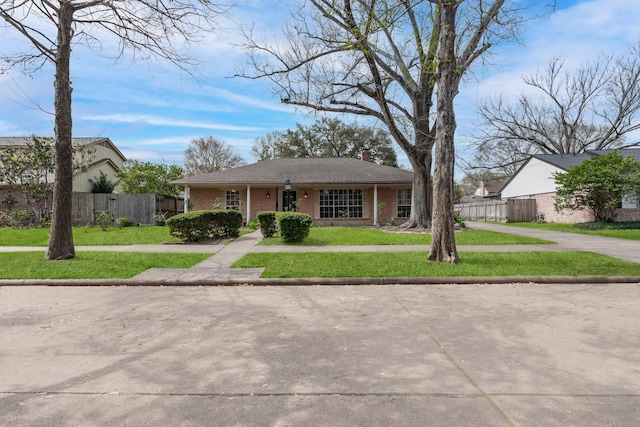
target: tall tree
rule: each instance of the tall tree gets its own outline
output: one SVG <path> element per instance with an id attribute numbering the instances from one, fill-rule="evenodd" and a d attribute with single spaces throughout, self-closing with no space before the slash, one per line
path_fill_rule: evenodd
<path id="1" fill-rule="evenodd" d="M 626 142 L 625 137 L 640 128 L 640 42 L 620 56 L 600 55 L 595 61 L 583 65 L 574 70 L 567 70 L 563 58 L 553 58 L 544 69 L 523 78 L 524 83 L 533 90 L 510 102 L 502 96 L 489 99 L 480 106 L 478 111 L 483 130 L 475 142 L 476 153 L 472 162 L 473 167 L 501 170 L 511 174 L 533 153 L 556 154 L 568 154 L 579 153 L 589 149 L 623 148 L 640 145 L 640 139 L 636 138 Z"/>
<path id="2" fill-rule="evenodd" d="M 453 99 L 458 91 L 460 80 L 474 62 L 484 54 L 494 42 L 512 37 L 521 22 L 518 7 L 524 7 L 520 2 L 511 0 L 505 8 L 505 0 L 455 0 L 451 1 L 419 0 L 310 0 L 302 5 L 299 12 L 285 30 L 287 46 L 259 43 L 250 32 L 246 33 L 246 47 L 251 52 L 250 61 L 255 73 L 244 77 L 270 78 L 278 89 L 282 102 L 315 110 L 370 116 L 384 123 L 393 139 L 405 152 L 414 171 L 411 216 L 406 226 L 431 227 L 431 175 L 433 146 L 438 139 L 438 147 L 435 190 L 443 193 L 434 197 L 434 212 L 439 216 L 432 228 L 438 237 L 429 258 L 457 262 L 453 240 L 452 202 L 453 198 L 453 138 L 455 130 Z M 437 90 L 438 104 L 435 110 L 436 85 L 440 86 Z M 442 28 L 444 22 L 454 27 Z M 437 120 L 444 121 L 437 130 Z"/>
<path id="3" fill-rule="evenodd" d="M 295 130 L 288 129 L 285 133 L 276 131 L 257 139 L 252 148 L 252 153 L 256 159 L 263 160 L 277 158 L 312 157 L 347 157 L 358 158 L 364 149 L 369 149 L 371 153 L 371 161 L 389 166 L 398 166 L 397 157 L 391 140 L 388 133 L 382 130 L 375 130 L 368 127 L 346 124 L 337 119 L 323 118 L 308 127 L 297 123 Z"/>
<path id="4" fill-rule="evenodd" d="M 205 138 L 196 138 L 191 140 L 189 146 L 184 153 L 184 163 L 185 175 L 190 176 L 218 171 L 236 167 L 244 164 L 244 159 L 233 151 L 232 147 L 228 146 L 224 140 L 210 136 Z"/>
<path id="5" fill-rule="evenodd" d="M 199 31 L 212 29 L 212 17 L 221 12 L 220 7 L 208 1 L 184 0 L 161 2 L 150 0 L 125 0 L 116 2 L 109 0 L 33 0 L 29 1 L 9 0 L 0 0 L 0 18 L 5 22 L 5 27 L 25 37 L 34 48 L 16 56 L 4 57 L 2 63 L 6 70 L 18 64 L 32 65 L 37 69 L 49 62 L 55 66 L 54 102 L 55 122 L 56 179 L 53 192 L 53 212 L 47 259 L 69 259 L 75 256 L 72 233 L 72 214 L 71 205 L 73 164 L 70 61 L 72 45 L 77 42 L 99 47 L 104 39 L 115 37 L 119 42 L 119 56 L 127 49 L 133 50 L 135 56 L 164 58 L 184 69 L 191 64 L 190 59 L 182 53 L 186 51 L 182 42 L 196 41 Z"/>

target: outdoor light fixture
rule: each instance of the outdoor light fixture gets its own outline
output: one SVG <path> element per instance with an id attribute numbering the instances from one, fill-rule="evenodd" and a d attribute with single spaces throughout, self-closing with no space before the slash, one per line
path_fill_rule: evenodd
<path id="1" fill-rule="evenodd" d="M 271 192 L 267 191 L 266 196 L 266 198 L 270 198 L 270 193 Z"/>
<path id="2" fill-rule="evenodd" d="M 291 181 L 287 179 L 284 184 L 284 186 L 286 190 L 286 207 L 284 205 L 283 208 L 286 208 L 286 212 L 291 210 L 290 193 L 290 191 L 292 186 Z"/>
<path id="3" fill-rule="evenodd" d="M 306 190 L 303 195 L 305 199 L 306 198 L 308 197 L 308 194 Z"/>

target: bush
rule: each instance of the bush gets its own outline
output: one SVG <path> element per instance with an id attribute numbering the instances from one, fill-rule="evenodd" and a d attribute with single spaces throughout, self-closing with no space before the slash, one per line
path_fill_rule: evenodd
<path id="1" fill-rule="evenodd" d="M 260 224 L 261 234 L 262 232 L 263 237 L 272 237 L 277 231 L 276 212 L 270 211 L 265 212 L 260 212 L 256 215 Z"/>
<path id="2" fill-rule="evenodd" d="M 94 210 L 95 221 L 100 227 L 105 232 L 113 222 L 115 218 L 115 213 L 110 210 Z"/>
<path id="3" fill-rule="evenodd" d="M 289 212 L 278 215 L 278 224 L 282 241 L 287 242 L 299 242 L 308 236 L 313 222 L 312 217 L 306 214 L 294 212 Z"/>
<path id="4" fill-rule="evenodd" d="M 248 228 L 255 230 L 259 227 L 260 227 L 260 223 L 258 219 L 257 218 L 253 218 L 255 219 L 250 220 L 247 225 Z"/>
<path id="5" fill-rule="evenodd" d="M 117 227 L 121 228 L 125 227 L 129 227 L 133 226 L 133 222 L 129 219 L 123 216 L 118 218 L 117 218 L 115 222 Z"/>
<path id="6" fill-rule="evenodd" d="M 35 216 L 33 212 L 28 210 L 17 210 L 13 211 L 8 211 L 0 212 L 0 227 L 9 228 L 23 228 L 30 227 L 34 226 L 35 220 Z"/>
<path id="7" fill-rule="evenodd" d="M 199 210 L 173 216 L 166 221 L 170 234 L 183 240 L 183 241 L 196 242 L 208 238 L 220 238 L 237 237 L 242 223 L 242 215 L 239 211 L 233 210 Z"/>

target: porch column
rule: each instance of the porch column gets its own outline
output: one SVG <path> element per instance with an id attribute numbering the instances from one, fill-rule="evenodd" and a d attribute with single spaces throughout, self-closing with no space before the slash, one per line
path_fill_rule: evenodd
<path id="1" fill-rule="evenodd" d="M 376 183 L 374 186 L 374 199 L 373 203 L 374 221 L 374 225 L 378 225 L 378 208 L 377 210 L 378 202 L 378 187 Z"/>
<path id="2" fill-rule="evenodd" d="M 190 190 L 188 186 L 185 186 L 184 193 L 184 209 L 183 209 L 185 213 L 188 212 Z"/>
<path id="3" fill-rule="evenodd" d="M 246 209 L 246 223 L 248 224 L 251 219 L 250 213 L 251 211 L 251 188 L 249 184 L 247 186 L 246 192 L 247 196 Z"/>

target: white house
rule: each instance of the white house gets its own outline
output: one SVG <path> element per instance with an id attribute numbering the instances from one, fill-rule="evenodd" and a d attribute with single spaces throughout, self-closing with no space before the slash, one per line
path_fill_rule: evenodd
<path id="1" fill-rule="evenodd" d="M 555 210 L 555 198 L 557 187 L 554 174 L 564 172 L 572 166 L 579 165 L 584 161 L 600 155 L 609 153 L 614 150 L 588 150 L 579 154 L 540 154 L 532 155 L 503 187 L 501 193 L 501 199 L 518 199 L 527 198 L 536 200 L 537 211 L 538 217 L 548 222 L 574 223 L 594 221 L 594 215 L 587 210 L 575 211 L 564 210 L 559 212 Z M 617 221 L 640 220 L 640 207 L 637 199 L 629 199 L 623 201 L 622 209 L 617 210 Z M 632 156 L 640 161 L 640 149 L 622 149 L 617 152 L 623 156 Z"/>

